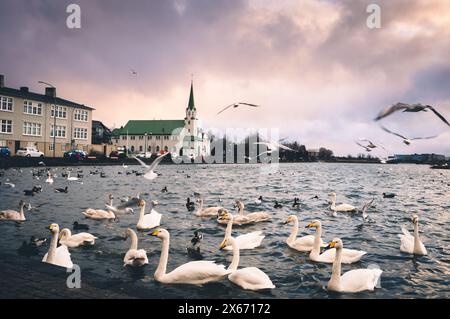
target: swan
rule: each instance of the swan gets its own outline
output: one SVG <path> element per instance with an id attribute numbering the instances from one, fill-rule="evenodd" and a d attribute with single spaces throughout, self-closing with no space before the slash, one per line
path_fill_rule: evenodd
<path id="1" fill-rule="evenodd" d="M 325 250 L 321 255 L 320 252 L 321 235 L 322 229 L 321 222 L 318 220 L 314 220 L 305 227 L 310 228 L 317 228 L 314 237 L 314 243 L 313 248 L 310 253 L 309 258 L 313 261 L 318 262 L 329 263 L 333 263 L 335 259 L 336 251 L 335 249 L 331 249 Z M 368 252 L 342 248 L 341 260 L 343 262 L 341 263 L 350 264 L 358 261 Z"/>
<path id="2" fill-rule="evenodd" d="M 348 204 L 341 204 L 337 206 L 336 205 L 336 192 L 335 194 L 334 192 L 330 194 L 331 200 L 332 202 L 330 207 L 332 211 L 337 212 L 353 212 L 357 211 L 357 208 L 355 206 Z"/>
<path id="3" fill-rule="evenodd" d="M 194 214 L 199 217 L 213 217 L 218 216 L 218 213 L 220 209 L 223 209 L 223 207 L 217 206 L 213 207 L 203 208 L 203 204 L 204 202 L 202 198 L 201 198 L 196 201 L 199 203 L 199 206 L 197 210 Z"/>
<path id="4" fill-rule="evenodd" d="M 45 181 L 46 183 L 53 184 L 54 180 L 53 181 L 53 176 L 49 171 L 47 179 Z"/>
<path id="5" fill-rule="evenodd" d="M 24 213 L 24 208 L 26 204 L 25 202 L 21 200 L 19 204 L 19 211 L 9 210 L 0 211 L 0 221 L 4 221 L 8 220 L 13 221 L 25 221 L 26 219 Z"/>
<path id="6" fill-rule="evenodd" d="M 170 235 L 168 231 L 164 229 L 160 229 L 153 232 L 149 235 L 159 237 L 162 241 L 162 248 L 159 263 L 154 275 L 155 280 L 161 283 L 172 284 L 188 284 L 201 285 L 209 282 L 220 281 L 232 272 L 231 270 L 226 270 L 224 265 L 219 265 L 212 261 L 195 261 L 189 262 L 180 266 L 169 273 L 166 273 L 166 269 L 168 260 L 170 239 Z"/>
<path id="7" fill-rule="evenodd" d="M 287 224 L 293 222 L 293 226 L 292 227 L 290 236 L 287 238 L 286 242 L 289 247 L 295 250 L 302 252 L 309 252 L 313 249 L 314 239 L 315 239 L 314 235 L 308 235 L 298 238 L 297 237 L 299 224 L 298 219 L 296 215 L 289 215 L 287 219 L 285 220 L 284 224 Z M 320 246 L 325 248 L 325 244 L 320 237 Z"/>
<path id="8" fill-rule="evenodd" d="M 253 223 L 254 221 L 244 215 L 238 215 L 240 214 L 232 216 L 234 217 L 232 221 L 233 225 L 239 226 Z M 228 222 L 230 218 L 230 213 L 225 209 L 220 209 L 218 213 L 218 217 L 217 222 L 220 224 L 227 224 L 228 226 Z"/>
<path id="9" fill-rule="evenodd" d="M 255 231 L 253 232 L 238 236 L 234 240 L 238 246 L 239 250 L 248 249 L 252 249 L 257 247 L 261 245 L 261 243 L 265 236 L 262 235 L 262 231 Z M 232 232 L 232 228 L 234 216 L 229 212 L 226 217 L 228 219 L 228 223 L 226 228 L 224 240 L 231 236 Z M 222 249 L 226 250 L 232 250 L 232 246 L 229 244 Z"/>
<path id="10" fill-rule="evenodd" d="M 71 260 L 70 253 L 66 245 L 62 245 L 57 248 L 57 244 L 59 232 L 59 225 L 54 223 L 47 228 L 51 231 L 52 235 L 49 251 L 43 256 L 42 262 L 48 263 L 67 268 L 73 268 L 73 264 Z"/>
<path id="11" fill-rule="evenodd" d="M 348 271 L 341 276 L 341 265 L 343 250 L 343 244 L 341 239 L 335 238 L 327 247 L 334 248 L 336 251 L 335 258 L 333 262 L 331 279 L 329 281 L 327 287 L 330 291 L 353 293 L 368 290 L 373 291 L 377 284 L 383 271 L 377 268 L 369 269 L 357 269 Z"/>
<path id="12" fill-rule="evenodd" d="M 275 286 L 270 279 L 264 272 L 259 269 L 255 267 L 249 267 L 238 269 L 237 270 L 238 266 L 240 257 L 240 251 L 239 246 L 236 240 L 232 237 L 225 238 L 220 246 L 220 249 L 224 249 L 231 245 L 233 252 L 232 262 L 228 268 L 232 273 L 228 275 L 228 279 L 235 284 L 247 290 L 252 290 L 271 289 L 275 288 Z"/>
<path id="13" fill-rule="evenodd" d="M 88 218 L 96 220 L 111 219 L 115 219 L 116 217 L 115 213 L 111 211 L 99 210 L 89 208 L 82 212 L 82 214 L 87 218 Z"/>
<path id="14" fill-rule="evenodd" d="M 239 208 L 238 209 L 238 213 L 241 215 L 245 216 L 254 222 L 261 222 L 266 221 L 270 219 L 270 215 L 264 212 L 255 212 L 244 214 L 244 209 L 245 207 L 242 201 L 237 200 L 235 203 L 235 207 Z"/>
<path id="15" fill-rule="evenodd" d="M 62 229 L 59 235 L 59 243 L 64 245 L 70 248 L 75 248 L 81 246 L 91 246 L 95 244 L 95 239 L 99 239 L 91 234 L 84 232 L 72 235 L 71 230 L 67 228 L 63 228 L 65 229 Z"/>
<path id="16" fill-rule="evenodd" d="M 147 230 L 160 226 L 160 222 L 161 220 L 162 214 L 159 213 L 152 208 L 150 214 L 145 214 L 145 202 L 142 198 L 139 202 L 138 206 L 140 207 L 140 212 L 139 219 L 137 225 L 137 229 L 140 230 Z"/>
<path id="17" fill-rule="evenodd" d="M 108 195 L 109 202 L 105 206 L 108 210 L 114 212 L 115 214 L 124 213 L 133 214 L 134 212 L 133 208 L 129 207 L 115 207 L 113 204 L 114 196 L 111 194 Z M 136 197 L 139 198 L 139 195 Z"/>
<path id="18" fill-rule="evenodd" d="M 67 176 L 67 180 L 70 181 L 78 181 L 78 177 L 71 177 L 70 174 L 71 176 L 71 172 L 69 171 Z"/>
<path id="19" fill-rule="evenodd" d="M 130 248 L 125 255 L 123 261 L 125 266 L 140 267 L 146 264 L 148 264 L 148 260 L 146 252 L 143 248 L 138 250 L 138 239 L 136 234 L 132 229 L 128 228 L 126 231 L 126 237 L 132 238 L 131 239 L 131 244 Z"/>
<path id="20" fill-rule="evenodd" d="M 413 214 L 412 218 L 412 222 L 414 225 L 414 235 L 411 235 L 408 230 L 402 227 L 403 234 L 399 234 L 401 242 L 400 247 L 400 251 L 411 254 L 423 255 L 427 255 L 427 251 L 419 236 L 419 232 L 418 225 L 419 219 L 417 215 Z"/>

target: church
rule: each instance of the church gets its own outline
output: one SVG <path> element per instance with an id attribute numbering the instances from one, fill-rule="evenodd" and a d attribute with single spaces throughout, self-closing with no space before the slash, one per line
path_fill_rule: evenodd
<path id="1" fill-rule="evenodd" d="M 197 114 L 197 110 L 195 106 L 194 97 L 193 82 L 191 81 L 190 95 L 188 105 L 185 111 L 186 114 L 184 119 L 176 120 L 129 120 L 126 125 L 118 129 L 113 130 L 113 144 L 118 148 L 127 149 L 129 153 L 134 154 L 147 153 L 147 158 L 149 154 L 162 154 L 169 151 L 173 157 L 182 156 L 186 156 L 192 158 L 204 157 L 210 155 L 210 141 L 208 135 L 199 126 Z"/>

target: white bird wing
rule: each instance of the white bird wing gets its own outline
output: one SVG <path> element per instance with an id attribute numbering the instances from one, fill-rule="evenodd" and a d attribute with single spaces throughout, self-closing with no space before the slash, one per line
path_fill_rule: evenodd
<path id="1" fill-rule="evenodd" d="M 150 171 L 153 171 L 163 159 L 165 156 L 169 154 L 169 152 L 167 152 L 157 157 L 151 164 L 149 168 L 150 168 Z"/>
<path id="2" fill-rule="evenodd" d="M 132 157 L 137 160 L 140 164 L 141 166 L 145 168 L 149 168 L 149 166 L 142 161 L 142 160 L 135 156 Z"/>
<path id="3" fill-rule="evenodd" d="M 232 272 L 230 270 L 226 270 L 224 265 L 219 265 L 212 261 L 192 261 L 194 262 L 189 262 L 178 267 L 171 272 L 166 275 L 168 279 L 172 282 L 187 283 L 194 283 L 200 284 L 209 281 L 209 279 L 224 276 Z"/>
<path id="4" fill-rule="evenodd" d="M 238 270 L 229 275 L 229 279 L 233 282 L 239 285 L 245 289 L 252 289 L 275 288 L 275 287 L 269 277 L 262 271 L 258 268 L 254 267 L 247 267 Z"/>
<path id="5" fill-rule="evenodd" d="M 216 115 L 218 115 L 226 110 L 232 106 L 233 106 L 237 103 L 232 103 L 234 104 L 231 104 L 227 106 L 218 112 Z"/>
<path id="6" fill-rule="evenodd" d="M 433 139 L 439 136 L 440 135 L 433 135 L 435 136 L 420 137 L 411 138 L 410 140 L 414 140 L 429 139 Z"/>
<path id="7" fill-rule="evenodd" d="M 161 220 L 162 214 L 159 213 L 152 209 L 150 214 L 148 214 L 144 215 L 143 222 L 143 223 L 145 227 L 152 228 L 160 226 L 160 222 Z"/>
<path id="8" fill-rule="evenodd" d="M 373 290 L 377 284 L 381 275 L 382 270 L 378 269 L 357 269 L 355 270 L 351 270 L 343 274 L 340 278 L 340 285 L 345 292 L 355 292 L 367 290 Z"/>
<path id="9" fill-rule="evenodd" d="M 377 121 L 399 110 L 403 109 L 407 109 L 411 106 L 409 104 L 403 103 L 397 103 L 385 109 L 379 113 L 375 119 L 375 121 Z"/>
<path id="10" fill-rule="evenodd" d="M 412 237 L 413 239 L 413 237 L 409 231 L 403 226 L 401 229 L 403 234 L 408 237 Z"/>
<path id="11" fill-rule="evenodd" d="M 254 232 L 253 232 L 242 235 L 236 237 L 235 240 L 238 245 L 239 249 L 252 249 L 257 247 L 261 245 L 261 243 L 265 236 L 263 234 L 262 236 L 262 231 L 256 231 Z"/>
<path id="12" fill-rule="evenodd" d="M 71 255 L 66 245 L 60 245 L 56 250 L 55 259 L 53 263 L 52 264 L 63 267 L 68 268 L 73 268 L 73 264 L 71 259 Z M 48 255 L 48 253 L 46 253 L 41 261 L 46 262 Z"/>
<path id="13" fill-rule="evenodd" d="M 428 108 L 437 116 L 445 123 L 449 126 L 450 126 L 450 123 L 438 112 L 434 109 L 435 108 L 429 105 L 427 105 L 427 109 Z"/>
<path id="14" fill-rule="evenodd" d="M 249 103 L 239 102 L 239 104 L 244 105 L 255 107 L 259 107 L 260 105 L 253 104 Z"/>
<path id="15" fill-rule="evenodd" d="M 381 128 L 388 133 L 395 135 L 401 138 L 407 140 L 405 139 L 409 139 L 408 138 L 398 133 L 396 133 L 392 131 L 381 125 L 380 126 Z"/>

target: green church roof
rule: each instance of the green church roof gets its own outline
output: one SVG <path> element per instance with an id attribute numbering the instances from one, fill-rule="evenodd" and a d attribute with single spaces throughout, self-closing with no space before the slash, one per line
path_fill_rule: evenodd
<path id="1" fill-rule="evenodd" d="M 117 129 L 113 131 L 114 136 L 121 135 L 126 135 L 128 131 L 128 135 L 144 135 L 145 133 L 155 135 L 170 135 L 176 130 L 181 131 L 185 124 L 183 120 L 129 120 L 123 128 Z"/>
<path id="2" fill-rule="evenodd" d="M 193 87 L 193 83 L 191 80 L 191 85 L 189 101 L 188 106 L 189 110 L 193 110 L 197 109 L 195 107 L 194 98 Z"/>

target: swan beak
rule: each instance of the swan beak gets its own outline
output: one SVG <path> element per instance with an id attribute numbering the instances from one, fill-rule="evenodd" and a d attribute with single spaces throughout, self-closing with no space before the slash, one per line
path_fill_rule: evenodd
<path id="1" fill-rule="evenodd" d="M 313 223 L 309 223 L 305 228 L 309 228 L 313 227 Z"/>
<path id="2" fill-rule="evenodd" d="M 223 241 L 221 244 L 219 249 L 222 250 L 227 246 L 226 243 L 226 241 Z"/>
<path id="3" fill-rule="evenodd" d="M 330 242 L 325 248 L 325 250 L 328 249 L 335 248 L 336 243 L 334 242 Z"/>
<path id="4" fill-rule="evenodd" d="M 153 231 L 152 233 L 149 234 L 152 236 L 157 236 L 159 234 L 159 230 L 155 230 L 157 231 Z"/>
<path id="5" fill-rule="evenodd" d="M 289 220 L 287 218 L 284 222 L 283 220 L 283 224 L 288 224 L 289 222 Z"/>
<path id="6" fill-rule="evenodd" d="M 47 229 L 52 230 L 53 230 L 53 226 L 51 225 L 49 225 Z"/>

